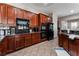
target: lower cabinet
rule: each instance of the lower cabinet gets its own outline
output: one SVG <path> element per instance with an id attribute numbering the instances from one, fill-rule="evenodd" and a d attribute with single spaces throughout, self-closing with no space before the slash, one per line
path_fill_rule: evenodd
<path id="1" fill-rule="evenodd" d="M 1 44 L 0 47 L 0 56 L 3 55 L 3 49 Z"/>
<path id="2" fill-rule="evenodd" d="M 0 55 L 2 55 L 2 48 L 0 46 Z"/>
<path id="3" fill-rule="evenodd" d="M 0 55 L 4 55 L 11 52 L 25 47 L 30 46 L 37 43 L 41 42 L 41 40 L 40 33 L 31 33 L 27 34 L 23 34 L 19 35 L 19 34 L 11 36 L 6 36 L 0 43 Z"/>
<path id="4" fill-rule="evenodd" d="M 78 48 L 76 44 L 76 40 L 69 40 L 69 51 L 70 55 L 75 56 L 77 56 L 77 51 L 78 53 L 77 48 Z"/>
<path id="5" fill-rule="evenodd" d="M 6 38 L 8 37 L 5 37 L 0 43 L 1 55 L 5 55 L 7 52 L 7 39 Z"/>
<path id="6" fill-rule="evenodd" d="M 68 37 L 66 34 L 60 34 L 59 40 L 60 39 L 59 41 L 60 45 L 58 46 L 62 46 L 71 56 L 79 56 L 79 38 L 74 38 L 76 39 L 72 40 L 69 38 Z M 61 40 L 63 41 L 60 41 Z M 63 42 L 63 43 L 62 44 L 62 42 Z"/>
<path id="7" fill-rule="evenodd" d="M 6 51 L 7 53 L 15 50 L 15 43 L 14 38 L 15 40 L 14 36 L 11 36 L 6 38 L 7 40 L 7 46 Z"/>
<path id="8" fill-rule="evenodd" d="M 33 33 L 32 36 L 32 44 L 35 44 L 40 42 L 41 41 L 40 38 L 40 33 Z"/>
<path id="9" fill-rule="evenodd" d="M 67 51 L 69 51 L 69 45 L 68 47 L 69 42 L 68 37 L 69 36 L 63 35 L 63 48 Z"/>
<path id="10" fill-rule="evenodd" d="M 63 45 L 63 39 L 61 38 L 63 38 L 62 34 L 59 34 L 58 36 L 59 38 L 58 39 L 59 43 L 58 41 L 60 47 L 64 46 Z"/>
<path id="11" fill-rule="evenodd" d="M 78 49 L 77 55 L 79 56 L 79 45 L 78 47 L 77 45 Z"/>
<path id="12" fill-rule="evenodd" d="M 24 36 L 20 35 L 16 35 L 15 38 L 15 48 L 16 50 L 21 48 L 25 47 L 25 40 Z"/>
<path id="13" fill-rule="evenodd" d="M 32 43 L 31 34 L 26 34 L 25 37 L 25 47 L 32 45 Z"/>

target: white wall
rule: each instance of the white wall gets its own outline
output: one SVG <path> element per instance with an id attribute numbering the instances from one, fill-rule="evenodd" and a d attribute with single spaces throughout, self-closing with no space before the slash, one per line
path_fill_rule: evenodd
<path id="1" fill-rule="evenodd" d="M 58 33 L 57 35 L 58 31 L 57 26 L 57 21 L 58 21 L 56 12 L 54 10 L 52 17 L 54 26 L 53 24 L 54 36 L 54 38 L 58 37 Z"/>
<path id="2" fill-rule="evenodd" d="M 60 22 L 60 28 L 65 25 L 62 24 L 61 26 L 61 22 L 64 21 L 74 21 L 79 22 L 79 13 L 77 14 L 75 14 L 63 17 L 58 18 L 58 19 Z M 69 22 L 68 25 L 67 25 L 69 29 L 71 29 L 70 24 L 69 26 Z M 74 30 L 79 30 L 79 28 L 77 28 Z M 79 27 L 79 25 L 77 26 Z M 73 29 L 72 28 L 72 30 L 73 30 Z"/>

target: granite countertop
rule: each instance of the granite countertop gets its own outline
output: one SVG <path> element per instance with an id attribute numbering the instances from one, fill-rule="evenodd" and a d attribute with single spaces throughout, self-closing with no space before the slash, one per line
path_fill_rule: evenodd
<path id="1" fill-rule="evenodd" d="M 74 34 L 62 33 L 64 32 L 60 33 L 60 34 L 64 34 L 68 36 L 71 40 L 74 40 L 75 38 L 79 39 L 79 35 Z"/>
<path id="2" fill-rule="evenodd" d="M 29 32 L 31 33 L 26 33 L 18 34 L 14 34 L 10 35 L 0 36 L 0 41 L 1 41 L 7 36 L 13 36 L 17 35 L 28 34 L 40 33 L 42 32 Z"/>

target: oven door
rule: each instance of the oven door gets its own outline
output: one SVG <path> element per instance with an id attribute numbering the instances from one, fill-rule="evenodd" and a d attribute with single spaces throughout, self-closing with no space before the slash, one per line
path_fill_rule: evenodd
<path id="1" fill-rule="evenodd" d="M 46 32 L 41 32 L 41 39 L 43 39 L 47 37 Z"/>

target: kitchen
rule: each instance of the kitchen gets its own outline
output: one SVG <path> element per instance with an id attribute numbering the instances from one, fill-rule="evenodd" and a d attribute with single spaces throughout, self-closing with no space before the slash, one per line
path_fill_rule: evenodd
<path id="1" fill-rule="evenodd" d="M 78 13 L 79 7 L 78 9 L 79 4 L 77 3 L 78 4 L 72 3 L 74 4 L 68 3 L 70 4 L 66 3 L 62 4 L 63 3 L 58 4 L 60 3 L 46 3 L 48 4 L 42 3 L 28 3 L 30 4 L 24 3 L 0 3 L 0 56 L 11 56 L 9 55 L 14 56 L 12 55 L 17 56 L 29 56 L 27 55 L 36 56 L 66 56 L 64 55 L 69 56 L 79 56 L 79 25 L 78 26 L 79 22 L 79 11 Z M 60 50 L 61 53 L 60 53 L 56 50 Z M 63 55 L 63 50 L 64 52 L 65 50 L 66 54 L 64 53 Z"/>
<path id="2" fill-rule="evenodd" d="M 42 31 L 42 35 L 41 32 L 44 27 L 44 31 L 46 29 L 45 26 L 47 25 L 43 26 L 41 25 L 44 24 L 51 23 L 52 20 L 51 17 L 50 17 L 46 15 L 41 13 L 37 14 L 20 8 L 18 8 L 8 4 L 0 3 L 0 55 L 5 55 L 12 52 L 16 51 L 23 48 L 28 47 L 33 45 L 47 40 L 46 33 L 44 35 Z M 51 27 L 53 27 L 52 25 Z M 43 39 L 42 37 L 43 35 Z M 48 27 L 49 29 L 49 26 Z"/>

